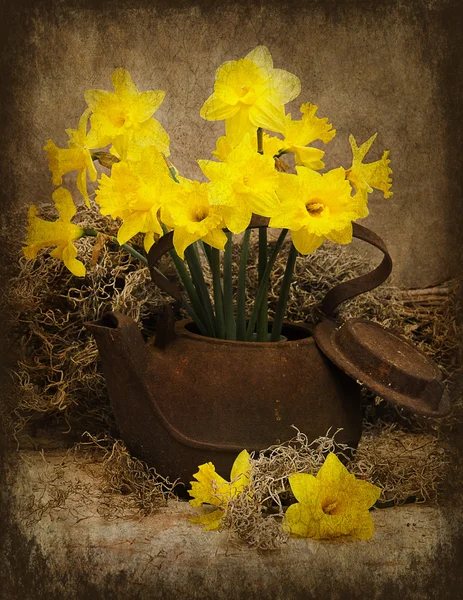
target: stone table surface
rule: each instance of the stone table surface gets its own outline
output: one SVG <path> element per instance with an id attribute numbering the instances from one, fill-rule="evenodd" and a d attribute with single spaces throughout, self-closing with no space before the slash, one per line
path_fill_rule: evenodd
<path id="1" fill-rule="evenodd" d="M 2 597 L 38 600 L 42 598 L 148 598 L 228 599 L 248 598 L 289 600 L 293 598 L 456 598 L 445 585 L 448 578 L 455 581 L 455 561 L 447 560 L 453 555 L 452 544 L 459 519 L 459 506 L 452 514 L 440 507 L 417 504 L 373 511 L 375 533 L 371 541 L 318 541 L 293 538 L 280 550 L 262 554 L 229 536 L 228 532 L 206 532 L 188 520 L 199 512 L 186 502 L 173 500 L 146 518 L 118 518 L 111 520 L 102 517 L 98 496 L 68 494 L 62 509 L 58 489 L 65 490 L 68 481 L 87 483 L 92 479 L 78 463 L 62 463 L 63 455 L 55 451 L 42 455 L 37 452 L 24 452 L 10 478 L 17 539 L 22 541 L 22 548 L 11 543 L 7 555 L 10 569 L 20 570 L 21 586 Z M 26 509 L 33 497 L 38 505 L 48 506 L 39 520 L 26 518 Z M 48 491 L 43 481 L 53 481 L 55 492 Z"/>

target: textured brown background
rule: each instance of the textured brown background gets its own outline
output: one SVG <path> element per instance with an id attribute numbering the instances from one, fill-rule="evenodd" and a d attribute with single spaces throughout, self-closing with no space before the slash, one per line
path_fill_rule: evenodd
<path id="1" fill-rule="evenodd" d="M 199 108 L 211 91 L 216 67 L 223 61 L 238 58 L 260 43 L 269 47 L 276 65 L 300 76 L 303 92 L 290 108 L 295 114 L 301 102 L 309 100 L 319 105 L 321 115 L 330 117 L 339 134 L 328 146 L 332 166 L 349 164 L 348 134 L 352 132 L 360 143 L 378 130 L 379 135 L 370 158 L 378 159 L 383 149 L 390 148 L 394 178 L 394 195 L 386 201 L 375 195 L 371 200 L 372 215 L 363 222 L 384 237 L 395 260 L 395 281 L 404 286 L 421 286 L 440 281 L 458 272 L 461 261 L 461 91 L 462 71 L 460 41 L 462 27 L 459 1 L 330 0 L 307 2 L 226 3 L 222 1 L 205 3 L 125 2 L 15 2 L 1 1 L 2 134 L 1 189 L 3 196 L 2 225 L 13 226 L 7 208 L 48 201 L 53 189 L 42 147 L 49 136 L 59 145 L 66 143 L 65 128 L 74 127 L 85 106 L 82 92 L 91 88 L 109 89 L 111 69 L 122 66 L 130 70 L 139 89 L 164 89 L 168 94 L 157 116 L 171 135 L 172 159 L 185 176 L 200 176 L 194 159 L 208 158 L 222 124 L 207 123 L 199 117 Z M 0 577 L 0 597 L 26 599 L 53 598 L 53 578 L 64 583 L 74 570 L 81 583 L 79 598 L 91 597 L 85 583 L 85 565 L 69 565 L 69 575 L 50 573 L 34 545 L 22 539 L 14 519 L 7 516 L 8 496 L 2 489 L 3 549 L 8 560 Z M 377 596 L 414 598 L 414 580 L 429 590 L 429 598 L 455 598 L 461 578 L 461 532 L 451 522 L 448 543 L 431 554 L 428 568 L 415 573 Z M 339 590 L 338 598 L 370 598 L 372 582 L 365 580 L 365 586 Z M 102 590 L 90 590 L 93 598 L 117 597 L 120 582 L 103 578 Z M 0 481 L 4 468 L 14 468 L 14 455 L 0 466 Z M 461 495 L 456 491 L 453 497 L 461 503 Z M 10 582 L 9 593 L 1 591 Z"/>

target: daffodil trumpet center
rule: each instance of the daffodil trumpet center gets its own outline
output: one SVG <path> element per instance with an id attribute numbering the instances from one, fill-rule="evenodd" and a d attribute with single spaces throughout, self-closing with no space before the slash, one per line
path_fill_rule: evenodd
<path id="1" fill-rule="evenodd" d="M 336 500 L 330 498 L 326 499 L 322 502 L 322 509 L 325 514 L 330 515 L 336 515 L 340 513 L 341 512 L 341 508 Z"/>
<path id="2" fill-rule="evenodd" d="M 209 215 L 209 211 L 207 207 L 202 208 L 198 209 L 193 213 L 192 217 L 192 221 L 197 223 L 201 222 L 206 219 Z"/>
<path id="3" fill-rule="evenodd" d="M 322 214 L 325 208 L 325 206 L 323 202 L 318 198 L 315 198 L 310 200 L 310 201 L 306 203 L 306 209 L 308 213 L 312 216 L 318 216 Z"/>

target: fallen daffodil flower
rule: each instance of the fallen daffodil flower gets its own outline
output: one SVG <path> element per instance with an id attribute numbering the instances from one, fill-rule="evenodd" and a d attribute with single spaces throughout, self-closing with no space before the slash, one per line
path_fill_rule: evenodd
<path id="1" fill-rule="evenodd" d="M 202 524 L 205 530 L 217 530 L 220 522 L 225 513 L 225 509 L 230 499 L 242 492 L 249 482 L 250 458 L 249 453 L 244 449 L 237 457 L 231 470 L 230 482 L 228 482 L 216 473 L 214 464 L 209 462 L 199 466 L 199 471 L 192 476 L 198 481 L 191 482 L 191 490 L 188 492 L 193 499 L 189 501 L 192 506 L 198 507 L 204 504 L 208 504 L 219 508 L 213 511 L 192 519 L 191 522 Z"/>
<path id="2" fill-rule="evenodd" d="M 335 454 L 330 453 L 316 476 L 304 473 L 295 474 L 289 477 L 291 489 L 298 502 L 288 507 L 285 517 L 285 527 L 292 535 L 316 539 L 329 539 L 341 536 L 350 536 L 363 540 L 371 539 L 374 530 L 373 521 L 369 510 L 379 498 L 381 492 L 380 488 L 368 482 L 356 479 L 354 475 L 350 474 Z"/>

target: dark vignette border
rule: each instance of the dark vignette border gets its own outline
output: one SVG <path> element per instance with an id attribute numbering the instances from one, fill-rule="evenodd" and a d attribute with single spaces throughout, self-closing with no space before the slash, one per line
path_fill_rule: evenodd
<path id="1" fill-rule="evenodd" d="M 161 11 L 197 6 L 205 13 L 219 10 L 225 0 L 200 0 L 193 2 L 186 0 L 142 0 L 121 2 L 114 0 L 19 0 L 14 1 L 0 0 L 0 71 L 2 84 L 0 89 L 2 157 L 0 164 L 1 218 L 5 223 L 18 195 L 15 182 L 9 173 L 8 164 L 21 154 L 21 141 L 17 135 L 20 112 L 21 91 L 34 74 L 31 67 L 32 49 L 30 42 L 31 17 L 40 14 L 52 22 L 57 18 L 64 19 L 67 10 L 90 10 L 104 18 L 112 9 L 154 7 Z M 276 5 L 281 12 L 293 17 L 297 11 L 311 8 L 324 11 L 329 18 L 340 19 L 345 10 L 361 11 L 371 19 L 380 18 L 382 12 L 394 7 L 417 18 L 425 34 L 431 19 L 442 33 L 446 66 L 438 75 L 445 118 L 446 142 L 446 161 L 455 214 L 454 225 L 448 232 L 450 246 L 463 257 L 462 198 L 462 172 L 461 168 L 463 104 L 461 85 L 463 78 L 462 50 L 461 45 L 463 4 L 458 0 L 346 0 L 291 0 L 250 2 L 235 0 L 232 4 L 247 7 Z M 98 589 L 85 583 L 85 575 L 76 564 L 62 578 L 60 582 L 54 581 L 36 544 L 23 538 L 11 512 L 10 498 L 4 484 L 6 471 L 14 468 L 17 459 L 0 427 L 1 443 L 0 482 L 1 489 L 0 524 L 1 555 L 0 596 L 6 600 L 34 600 L 63 598 L 56 590 L 55 583 L 66 586 L 67 581 L 72 587 L 78 580 L 79 598 L 131 598 L 123 575 L 106 579 L 104 588 Z M 410 570 L 410 579 L 395 582 L 382 590 L 381 598 L 457 598 L 463 586 L 463 543 L 461 523 L 448 523 L 454 535 L 448 546 L 438 549 L 435 556 L 435 568 L 425 573 L 421 564 Z M 461 458 L 463 454 L 463 426 L 459 425 L 452 434 L 459 476 L 455 486 L 449 493 L 446 502 L 450 506 L 461 503 L 462 493 Z M 4 391 L 8 381 L 7 368 L 13 362 L 12 349 L 8 348 L 2 334 L 5 314 L 3 309 L 0 313 L 0 394 Z M 369 596 L 371 582 L 365 580 L 365 588 L 339 590 L 338 598 L 355 599 Z M 2 287 L 7 285 L 11 270 L 6 251 L 0 253 Z M 321 586 L 312 592 L 312 598 L 327 597 Z M 307 597 L 307 593 L 298 595 L 298 590 L 288 590 L 292 598 Z M 151 597 L 164 597 L 162 590 L 158 589 Z M 421 575 L 420 583 L 417 588 L 415 571 Z"/>

